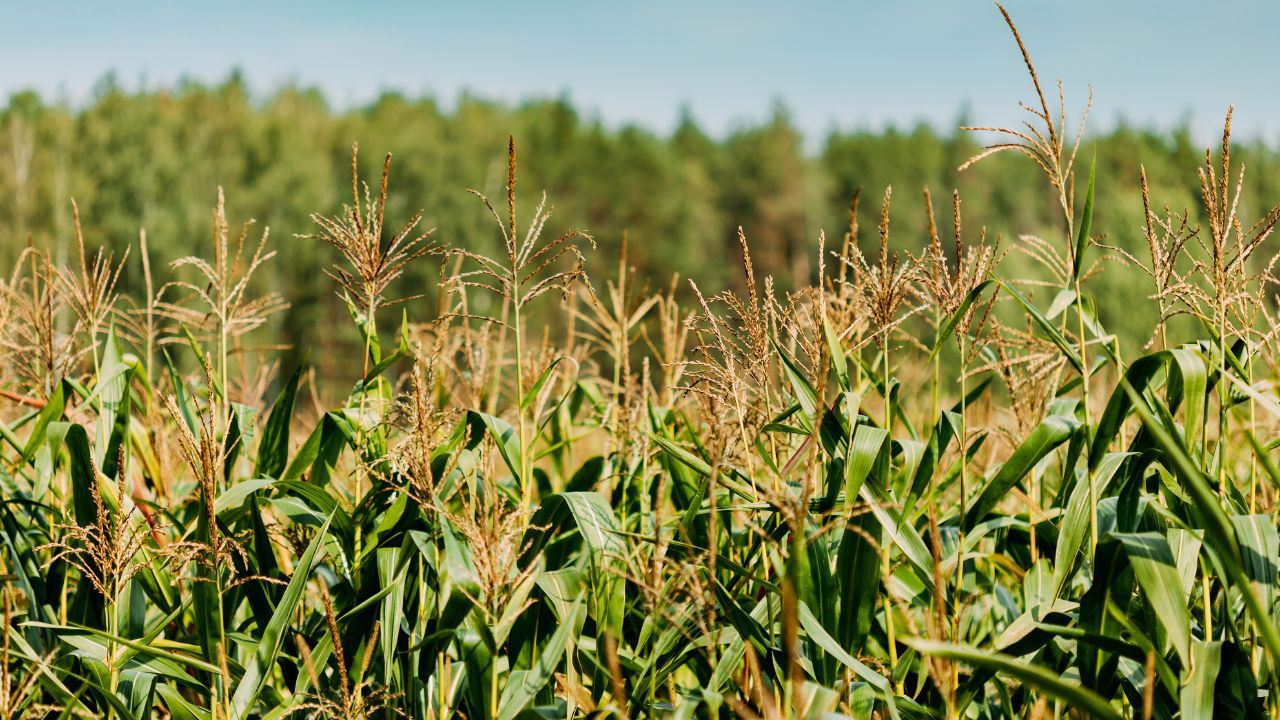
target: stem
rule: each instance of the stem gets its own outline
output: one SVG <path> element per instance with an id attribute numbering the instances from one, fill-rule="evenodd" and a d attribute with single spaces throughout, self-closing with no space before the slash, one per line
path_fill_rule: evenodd
<path id="1" fill-rule="evenodd" d="M 896 674 L 898 662 L 898 654 L 896 646 L 896 639 L 895 624 L 893 616 L 893 602 L 889 582 L 891 576 L 890 561 L 890 545 L 886 542 L 882 548 L 882 556 L 881 560 L 885 595 L 883 600 L 886 623 L 886 632 L 889 656 L 890 679 L 897 693 L 901 693 L 902 689 L 893 679 Z"/>
<path id="2" fill-rule="evenodd" d="M 612 374 L 615 398 L 625 401 L 625 394 L 620 384 L 626 380 L 622 371 L 626 349 L 627 321 L 627 265 L 628 237 L 624 231 L 619 261 L 619 299 L 617 325 L 614 332 L 613 345 L 613 370 Z M 623 408 L 616 402 L 613 410 L 615 414 L 612 430 L 614 436 L 615 450 L 620 468 L 623 451 L 622 418 Z"/>
<path id="3" fill-rule="evenodd" d="M 376 300 L 373 296 L 367 299 L 365 338 L 363 354 L 359 416 L 356 426 L 356 461 L 353 497 L 353 506 L 358 508 L 363 491 L 364 469 L 361 460 L 365 438 L 364 427 L 368 389 L 366 381 L 369 371 L 369 361 L 376 329 L 375 318 Z M 357 566 L 362 555 L 359 551 L 362 543 L 363 523 L 356 523 L 355 532 L 355 546 L 357 550 Z"/>
<path id="4" fill-rule="evenodd" d="M 1160 339 L 1160 350 L 1168 350 L 1167 330 L 1165 316 L 1165 304 L 1163 298 L 1158 298 L 1158 307 L 1160 320 L 1157 329 Z"/>
<path id="5" fill-rule="evenodd" d="M 935 562 L 934 575 L 936 590 L 935 600 L 936 610 L 939 615 L 938 632 L 942 634 L 945 623 L 945 604 L 942 594 L 943 582 L 941 576 L 941 539 L 937 529 L 934 505 L 937 495 L 937 472 L 932 472 L 929 479 L 928 514 Z M 932 416 L 935 422 L 939 422 L 941 376 L 940 367 L 940 356 L 937 351 L 939 339 L 935 332 L 933 369 Z M 952 688 L 941 688 L 947 708 L 947 720 L 954 720 L 958 717 L 955 711 L 955 697 L 959 683 L 948 673 L 946 680 L 952 682 Z M 935 327 L 940 329 L 942 321 L 940 311 L 935 308 Z M 962 434 L 959 441 L 962 457 L 964 452 L 964 440 Z M 961 511 L 962 519 L 964 509 L 962 504 Z"/>
<path id="6" fill-rule="evenodd" d="M 95 459 L 99 466 L 103 465 L 111 429 L 106 423 L 106 412 L 99 412 L 96 421 L 98 427 L 96 441 L 94 449 Z M 97 332 L 91 329 L 90 336 L 90 349 L 93 361 L 95 390 L 97 394 L 101 410 L 106 411 L 102 385 L 104 378 L 102 377 L 96 339 Z"/>
<path id="7" fill-rule="evenodd" d="M 1213 629 L 1210 592 L 1210 584 L 1208 572 L 1208 568 L 1204 567 L 1202 562 L 1202 594 L 1203 616 L 1205 631 L 1205 637 L 1206 641 L 1212 641 L 1213 635 Z"/>
<path id="8" fill-rule="evenodd" d="M 882 368 L 884 411 L 884 421 L 886 433 L 891 437 L 892 431 L 892 415 L 890 391 L 889 384 L 890 366 L 888 338 L 886 335 L 885 342 L 882 354 Z"/>
<path id="9" fill-rule="evenodd" d="M 655 493 L 651 515 L 653 531 L 653 552 L 651 560 L 651 568 L 650 581 L 653 587 L 657 588 L 657 594 L 651 611 L 654 616 L 658 616 L 658 608 L 663 606 L 666 584 L 659 582 L 662 570 L 661 562 L 663 554 L 662 513 L 665 501 L 668 475 L 660 470 L 657 474 L 657 488 Z M 651 657 L 649 665 L 648 706 L 651 712 L 656 702 L 657 663 L 655 657 Z M 645 453 L 645 472 L 647 477 L 649 453 Z M 571 663 L 574 656 L 570 653 L 566 659 Z"/>
<path id="10" fill-rule="evenodd" d="M 153 361 L 154 355 L 155 300 L 145 228 L 140 233 L 140 245 L 144 275 L 144 285 L 147 296 L 146 313 L 145 352 L 145 367 L 147 375 L 147 382 L 154 385 Z M 147 397 L 148 416 L 153 413 L 154 393 L 149 393 Z"/>
<path id="11" fill-rule="evenodd" d="M 1218 383 L 1219 405 L 1217 451 L 1217 476 L 1219 496 L 1224 502 L 1226 498 L 1225 486 L 1226 474 L 1228 421 L 1227 412 L 1230 399 L 1230 392 L 1227 381 L 1225 359 L 1227 351 L 1226 320 L 1226 312 L 1225 303 L 1219 301 L 1218 323 L 1219 351 L 1219 374 Z"/>
<path id="12" fill-rule="evenodd" d="M 940 396 L 940 358 L 937 351 L 938 343 L 940 339 L 938 336 L 939 331 L 935 330 L 935 336 L 934 347 L 935 349 L 932 363 L 933 377 L 932 399 L 931 412 L 931 422 L 936 422 L 939 416 Z M 942 321 L 940 310 L 935 306 L 935 327 L 940 329 Z"/>
<path id="13" fill-rule="evenodd" d="M 1090 377 L 1085 332 L 1083 300 L 1081 294 L 1078 273 L 1074 281 L 1074 286 L 1078 325 L 1078 347 L 1082 368 L 1082 400 L 1085 425 L 1084 432 L 1084 453 L 1089 494 L 1091 557 L 1095 554 L 1098 541 L 1097 512 L 1097 491 L 1095 475 L 1089 458 L 1091 453 L 1091 414 L 1089 402 L 1089 391 Z"/>
<path id="14" fill-rule="evenodd" d="M 573 662 L 575 650 L 575 637 L 571 634 L 568 641 L 565 660 L 566 666 L 566 675 L 567 679 L 566 686 L 566 720 L 572 720 L 576 711 L 576 704 L 572 689 L 576 683 L 576 673 Z M 652 681 L 651 683 L 651 693 L 652 691 Z"/>
<path id="15" fill-rule="evenodd" d="M 229 718 L 227 703 L 230 680 L 226 658 L 225 631 L 226 627 L 224 601 L 225 589 L 221 572 L 222 561 L 216 550 L 217 540 L 216 517 L 211 509 L 207 511 L 214 521 L 210 526 L 209 534 L 210 544 L 213 551 L 213 579 L 216 587 L 217 607 L 218 665 L 220 669 L 220 676 L 215 682 L 218 702 L 224 718 Z M 214 498 L 206 494 L 206 501 L 209 508 L 213 508 Z M 217 719 L 217 708 L 213 717 Z"/>
<path id="16" fill-rule="evenodd" d="M 1256 514 L 1257 464 L 1256 453 L 1250 452 L 1249 482 L 1249 514 Z M 1249 400 L 1249 415 L 1250 433 L 1256 429 L 1256 404 L 1251 394 Z M 1253 363 L 1251 358 L 1247 365 L 1248 383 L 1252 387 L 1253 377 Z"/>
<path id="17" fill-rule="evenodd" d="M 490 718 L 496 718 L 499 716 L 499 692 L 497 656 L 491 656 L 490 663 Z"/>
<path id="18" fill-rule="evenodd" d="M 965 542 L 965 515 L 967 508 L 967 449 L 966 445 L 967 435 L 967 376 L 965 370 L 967 354 L 967 328 L 962 328 L 958 335 L 960 351 L 960 369 L 959 373 L 960 393 L 960 423 L 958 443 L 960 467 L 959 484 L 960 490 L 959 529 L 956 559 L 954 600 L 955 608 L 952 623 L 952 642 L 958 642 L 961 608 L 960 604 L 963 582 L 963 557 Z M 954 679 L 956 686 L 953 690 L 958 692 L 958 674 Z"/>
<path id="19" fill-rule="evenodd" d="M 108 669 L 108 690 L 113 696 L 117 692 L 119 673 L 116 663 L 116 643 L 113 638 L 118 636 L 118 620 L 116 610 L 116 602 L 114 598 L 107 601 L 105 606 L 107 631 L 109 636 L 106 640 L 106 658 Z M 114 708 L 108 704 L 107 713 L 107 719 L 115 716 Z"/>
<path id="20" fill-rule="evenodd" d="M 226 447 L 230 426 L 230 406 L 228 394 L 228 370 L 227 365 L 228 361 L 226 317 L 225 310 L 219 317 L 219 372 L 221 388 L 220 399 L 220 411 L 222 427 L 222 440 L 225 453 L 230 450 Z M 220 489 L 224 489 L 226 482 L 225 473 L 219 473 L 217 479 Z"/>
<path id="21" fill-rule="evenodd" d="M 226 661 L 226 647 L 225 636 L 218 641 L 218 647 L 220 675 L 216 683 L 218 690 L 218 706 L 221 710 L 221 717 L 230 718 L 228 710 L 228 695 L 230 684 L 229 670 Z M 222 601 L 222 592 L 220 588 L 219 593 L 218 620 L 220 627 L 224 627 L 224 615 Z M 214 717 L 219 715 L 216 707 Z"/>
<path id="22" fill-rule="evenodd" d="M 895 676 L 898 660 L 891 594 L 891 590 L 888 580 L 890 576 L 889 572 L 890 548 L 887 541 L 882 549 L 882 565 L 884 569 L 884 586 L 885 592 L 884 607 L 889 658 L 890 677 Z M 890 388 L 890 360 L 889 353 L 890 349 L 889 338 L 886 334 L 882 356 L 883 366 L 885 429 L 891 439 L 892 425 L 892 408 Z"/>
<path id="23" fill-rule="evenodd" d="M 500 327 L 495 358 L 499 360 L 494 362 L 490 380 L 490 386 L 486 402 L 486 413 L 497 416 L 498 410 L 498 403 L 501 390 L 503 370 L 501 359 L 505 357 L 507 346 L 507 336 L 509 328 L 507 322 L 510 311 L 510 302 L 504 294 L 500 314 Z"/>
<path id="24" fill-rule="evenodd" d="M 519 288 L 517 268 L 513 261 L 512 272 L 517 281 L 514 285 L 517 296 L 513 298 L 515 349 L 516 396 L 518 420 L 518 438 L 520 447 L 519 467 L 523 506 L 527 509 L 532 506 L 534 485 L 529 468 L 528 436 L 525 408 L 523 404 L 524 393 L 523 370 L 523 338 L 521 313 L 522 305 L 518 296 Z"/>
<path id="25" fill-rule="evenodd" d="M 940 355 L 935 351 L 933 362 L 932 416 L 935 423 L 939 423 L 940 393 L 941 378 L 940 367 Z M 936 471 L 930 474 L 929 483 L 929 501 L 932 506 L 937 494 L 937 475 Z M 851 431 L 848 446 L 852 447 L 852 429 Z M 935 313 L 938 319 L 939 327 L 941 322 L 940 313 Z M 935 335 L 935 349 L 939 340 Z M 963 450 L 963 438 L 960 442 Z"/>
<path id="26" fill-rule="evenodd" d="M 448 677 L 449 666 L 445 657 L 442 653 L 437 659 L 438 685 L 438 713 L 437 717 L 442 718 L 449 717 L 448 700 L 448 687 L 450 680 Z"/>

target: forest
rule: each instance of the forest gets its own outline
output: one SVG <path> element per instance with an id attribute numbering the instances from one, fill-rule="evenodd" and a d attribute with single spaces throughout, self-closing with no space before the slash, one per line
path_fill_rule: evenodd
<path id="1" fill-rule="evenodd" d="M 361 172 L 375 172 L 378 155 L 389 151 L 396 159 L 396 188 L 387 212 L 398 219 L 424 208 L 423 225 L 448 244 L 491 250 L 486 214 L 471 201 L 467 188 L 496 195 L 503 184 L 505 138 L 510 133 L 520 140 L 528 184 L 553 198 L 556 225 L 589 231 L 599 248 L 585 258 L 590 270 L 612 267 L 623 233 L 629 235 L 629 259 L 642 281 L 658 290 L 694 268 L 705 290 L 742 289 L 736 266 L 739 226 L 751 241 L 761 273 L 771 276 L 780 289 L 797 287 L 814 279 L 817 235 L 847 226 L 851 196 L 860 189 L 873 193 L 894 186 L 894 248 L 912 249 L 925 238 L 924 187 L 941 196 L 960 189 L 967 210 L 1010 247 L 1021 234 L 1041 234 L 1054 224 L 1050 192 L 1036 182 L 1037 167 L 1000 155 L 960 173 L 959 168 L 987 139 L 959 128 L 981 120 L 957 113 L 955 126 L 833 131 L 820 138 L 804 138 L 792 124 L 785 107 L 774 107 L 763 122 L 744 123 L 719 139 L 706 134 L 687 110 L 669 135 L 629 126 L 609 128 L 563 99 L 532 101 L 513 107 L 471 96 L 460 97 L 449 111 L 436 100 L 388 93 L 365 107 L 335 110 L 317 90 L 289 86 L 261 97 L 251 92 L 245 79 L 236 74 L 216 86 L 187 83 L 168 90 L 129 92 L 107 75 L 88 104 L 73 109 L 29 93 L 14 95 L 0 113 L 0 210 L 0 262 L 10 263 L 28 242 L 65 260 L 73 245 L 71 199 L 77 201 L 85 234 L 91 242 L 121 251 L 145 229 L 154 267 L 197 253 L 208 244 L 211 208 L 221 187 L 238 223 L 250 219 L 271 230 L 278 259 L 254 278 L 257 284 L 280 291 L 290 307 L 270 320 L 278 343 L 287 346 L 284 365 L 300 362 L 306 347 L 343 348 L 359 342 L 346 323 L 346 312 L 322 271 L 333 258 L 313 240 L 312 212 L 338 206 L 349 191 L 349 154 L 353 142 L 366 148 Z M 1145 247 L 1138 167 L 1145 168 L 1152 191 L 1174 210 L 1190 209 L 1195 223 L 1195 187 L 1186 183 L 1202 160 L 1204 139 L 1194 139 L 1186 128 L 1167 133 L 1122 125 L 1088 136 L 1083 151 L 1096 158 L 1098 191 L 1109 199 L 1098 207 L 1098 226 L 1107 230 L 1104 242 L 1134 253 Z M 1134 269 L 1113 263 L 1093 282 L 1100 313 L 1114 331 L 1141 347 L 1155 319 Z M 1251 168 L 1240 206 L 1247 213 L 1280 192 L 1280 155 L 1260 140 L 1237 142 L 1237 155 Z M 431 308 L 438 267 L 421 262 L 397 282 Z M 137 255 L 122 271 L 121 288 L 137 291 L 143 282 Z M 323 379 L 337 376 L 333 351 L 308 358 Z M 1016 273 L 1034 271 L 1026 257 L 1010 258 Z M 864 204 L 862 222 L 874 224 L 877 217 Z"/>

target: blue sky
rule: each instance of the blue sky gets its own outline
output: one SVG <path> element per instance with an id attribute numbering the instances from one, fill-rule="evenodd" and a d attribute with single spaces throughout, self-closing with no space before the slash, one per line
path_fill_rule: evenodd
<path id="1" fill-rule="evenodd" d="M 728 2 L 490 2 L 205 2 L 4 2 L 0 11 L 0 94 L 27 87 L 82 102 L 105 71 L 114 70 L 127 87 L 167 85 L 184 76 L 216 81 L 238 66 L 259 94 L 288 81 L 320 86 L 336 106 L 364 103 L 384 88 L 434 95 L 448 105 L 464 90 L 503 100 L 564 95 L 611 125 L 633 122 L 662 132 L 672 126 L 684 104 L 711 133 L 722 133 L 736 122 L 764 117 L 775 99 L 786 102 L 797 125 L 814 137 L 833 127 L 908 125 L 920 119 L 950 127 L 964 106 L 978 124 L 1017 121 L 1016 102 L 1031 96 L 1017 51 L 994 6 L 983 0 Z M 1280 49 L 1280 4 L 1258 0 L 1012 0 L 1008 3 L 1044 79 L 1063 78 L 1070 106 L 1078 108 L 1093 83 L 1096 122 L 1105 128 L 1122 117 L 1135 124 L 1168 127 L 1187 120 L 1198 137 L 1212 137 L 1229 102 L 1235 104 L 1239 132 L 1280 140 Z"/>

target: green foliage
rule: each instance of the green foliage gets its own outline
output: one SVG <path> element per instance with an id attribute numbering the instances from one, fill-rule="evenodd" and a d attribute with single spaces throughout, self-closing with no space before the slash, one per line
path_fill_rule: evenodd
<path id="1" fill-rule="evenodd" d="M 813 240 L 819 228 L 843 228 L 853 191 L 897 185 L 896 246 L 914 251 L 926 227 L 918 187 L 961 188 L 968 212 L 1005 239 L 1052 232 L 1056 216 L 1031 168 L 1012 158 L 996 158 L 960 173 L 956 170 L 979 147 L 967 133 L 924 127 L 832 131 L 817 143 L 805 143 L 782 110 L 757 125 L 746 124 L 721 138 L 709 138 L 687 114 L 669 134 L 605 126 L 562 100 L 532 101 L 512 107 L 465 95 L 451 111 L 433 99 L 387 94 L 367 106 L 337 111 L 314 89 L 290 86 L 260 97 L 235 76 L 219 84 L 186 83 L 171 90 L 135 92 L 106 81 L 86 107 L 73 109 L 29 93 L 14 95 L 0 111 L 0 156 L 26 159 L 24 164 L 0 163 L 0 262 L 10 265 L 28 238 L 60 259 L 75 253 L 67 197 L 79 200 L 87 239 L 120 249 L 146 227 L 154 268 L 188 255 L 208 256 L 208 210 L 220 184 L 245 218 L 253 217 L 281 238 L 311 231 L 310 213 L 338 205 L 351 142 L 394 152 L 398 169 L 388 217 L 402 219 L 424 206 L 423 227 L 435 227 L 436 238 L 480 251 L 487 249 L 485 215 L 463 192 L 468 186 L 500 196 L 503 139 L 511 132 L 521 139 L 527 161 L 522 177 L 528 186 L 549 189 L 565 226 L 590 228 L 606 250 L 589 259 L 593 276 L 610 267 L 623 230 L 632 237 L 630 259 L 642 279 L 662 286 L 673 273 L 698 268 L 697 279 L 704 288 L 742 287 L 733 267 L 738 226 L 746 228 L 761 265 L 772 269 L 780 288 L 807 285 L 817 272 Z M 1201 157 L 1186 127 L 1167 133 L 1123 126 L 1090 138 L 1096 156 L 1097 226 L 1107 229 L 1106 243 L 1139 255 L 1146 248 L 1136 167 L 1143 163 L 1153 192 L 1177 210 L 1194 204 L 1196 188 L 1186 183 Z M 290 346 L 282 364 L 291 368 L 305 361 L 327 382 L 347 382 L 341 358 L 361 343 L 344 318 L 345 308 L 320 271 L 330 262 L 313 242 L 278 243 L 279 257 L 254 282 L 284 293 L 291 308 L 269 322 L 274 343 Z M 1142 344 L 1156 318 L 1134 268 L 1109 272 L 1090 285 L 1105 324 L 1127 341 Z M 1280 193 L 1280 154 L 1257 142 L 1236 150 L 1253 178 L 1241 202 L 1248 208 Z M 421 262 L 402 278 L 400 297 L 430 291 L 439 268 Z M 121 283 L 141 300 L 143 276 L 136 264 L 127 267 Z M 1024 277 L 1032 269 L 1027 257 L 1011 256 L 1008 277 Z M 1176 337 L 1190 340 L 1192 328 L 1175 322 Z M 334 352 L 306 354 L 308 347 L 330 348 Z M 414 303 L 429 308 L 434 297 Z M 375 157 L 361 167 L 371 173 Z M 863 226 L 875 224 L 863 211 Z"/>
<path id="2" fill-rule="evenodd" d="M 453 113 L 393 95 L 357 112 L 330 113 L 316 95 L 291 88 L 255 106 L 236 79 L 218 88 L 187 87 L 172 96 L 105 91 L 77 114 L 19 95 L 0 118 L 40 148 L 42 163 L 79 165 L 0 194 L 14 231 L 39 237 L 0 286 L 0 717 L 71 716 L 213 720 L 398 717 L 509 720 L 544 717 L 1259 718 L 1280 713 L 1280 568 L 1277 355 L 1270 319 L 1271 268 L 1243 254 L 1205 278 L 1207 248 L 1179 244 L 1170 293 L 1112 308 L 1110 292 L 1150 295 L 1130 270 L 1075 261 L 1106 256 L 1095 227 L 1114 228 L 1124 249 L 1133 219 L 1130 154 L 1142 149 L 1151 178 L 1192 160 L 1181 135 L 1171 144 L 1123 129 L 1102 138 L 1076 213 L 1074 171 L 1060 146 L 1038 163 L 977 165 L 968 212 L 1008 228 L 1026 255 L 987 272 L 1003 256 L 962 230 L 956 198 L 956 253 L 943 252 L 930 215 L 894 226 L 894 245 L 926 249 L 904 261 L 892 253 L 890 193 L 881 209 L 879 260 L 863 257 L 856 230 L 814 257 L 804 225 L 864 181 L 952 179 L 972 146 L 928 131 L 832 134 L 819 158 L 805 158 L 784 113 L 715 143 L 686 118 L 670 139 L 583 122 L 562 102 L 508 109 L 466 98 Z M 338 301 L 316 276 L 330 262 L 311 238 L 293 237 L 244 267 L 217 241 L 204 265 L 209 286 L 168 284 L 140 242 L 122 304 L 98 275 L 59 256 L 60 219 L 30 198 L 81 190 L 89 236 L 120 237 L 139 221 L 150 227 L 155 264 L 204 247 L 182 244 L 208 226 L 194 208 L 220 178 L 259 217 L 299 230 L 312 209 L 349 265 Z M 335 158 L 350 136 L 390 137 L 405 175 L 364 195 L 358 155 L 351 170 L 357 211 L 336 211 Z M 447 242 L 397 254 L 381 214 L 409 215 L 406 195 L 429 205 Z M 527 139 L 520 177 L 569 200 L 554 219 L 516 195 L 516 143 L 509 138 L 506 169 L 490 160 L 507 126 Z M 463 206 L 447 191 L 456 172 L 508 204 L 488 208 L 505 243 L 486 252 L 485 202 Z M 584 223 L 655 240 L 587 255 L 587 235 L 543 229 Z M 690 266 L 709 269 L 688 292 L 652 292 L 638 279 Z M 412 298 L 394 335 L 378 330 L 385 294 Z M 289 287 L 294 307 L 279 325 L 266 321 L 276 303 L 253 286 Z M 1202 339 L 1166 333 L 1170 308 L 1194 316 Z M 629 169 L 602 183 L 582 182 L 582 167 L 610 162 Z M 799 189 L 817 177 L 832 194 L 820 202 Z M 1214 214 L 1224 239 L 1248 224 Z M 1257 224 L 1260 247 L 1280 210 Z M 221 297 L 264 298 L 218 309 Z M 1027 181 L 1043 170 L 1053 193 Z M 214 238 L 227 228 L 219 200 Z M 724 269 L 738 252 L 744 273 Z"/>

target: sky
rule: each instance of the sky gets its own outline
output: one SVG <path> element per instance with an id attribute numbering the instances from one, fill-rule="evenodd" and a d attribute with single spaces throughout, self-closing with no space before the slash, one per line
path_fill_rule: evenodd
<path id="1" fill-rule="evenodd" d="M 287 83 L 320 87 L 335 107 L 365 104 L 384 89 L 434 96 L 447 107 L 464 91 L 503 101 L 566 96 L 585 112 L 613 126 L 633 123 L 661 132 L 672 129 L 684 107 L 713 135 L 767 116 L 776 100 L 785 103 L 795 124 L 812 138 L 836 128 L 906 127 L 920 121 L 949 129 L 964 110 L 976 124 L 1006 124 L 1020 120 L 1017 102 L 1034 98 L 1017 50 L 995 6 L 984 0 L 862 0 L 575 2 L 569 0 L 429 2 L 291 2 L 272 0 L 73 2 L 0 0 L 0 95 L 33 88 L 46 96 L 83 104 L 105 72 L 114 71 L 125 88 L 169 86 L 184 77 L 216 83 L 238 67 L 259 96 Z M 1198 138 L 1218 133 L 1227 104 L 1235 103 L 1235 132 L 1280 141 L 1280 42 L 1280 3 L 1266 0 L 1007 0 L 1043 80 L 1063 79 L 1070 111 L 1078 111 L 1093 86 L 1095 129 L 1120 123 L 1165 128 L 1187 123 Z"/>

